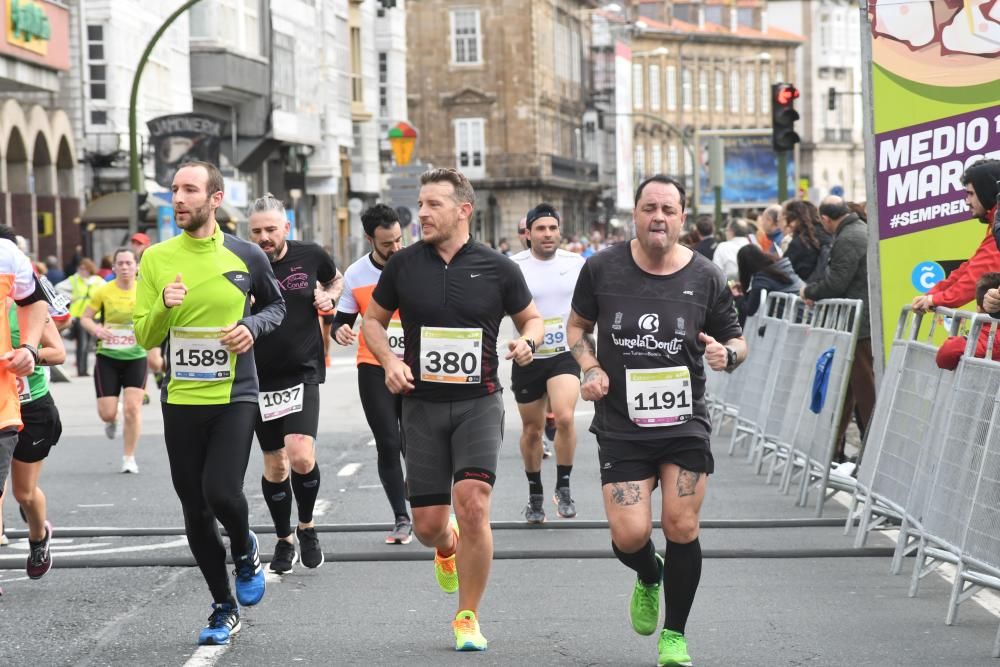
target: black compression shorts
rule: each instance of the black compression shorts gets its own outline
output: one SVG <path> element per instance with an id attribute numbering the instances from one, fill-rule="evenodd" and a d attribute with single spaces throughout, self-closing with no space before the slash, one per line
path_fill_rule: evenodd
<path id="1" fill-rule="evenodd" d="M 23 463 L 32 463 L 40 461 L 47 457 L 51 448 L 57 444 L 62 432 L 62 426 L 59 413 L 51 394 L 46 394 L 32 401 L 20 405 L 23 428 L 18 435 L 18 443 L 13 454 L 13 458 Z"/>
<path id="2" fill-rule="evenodd" d="M 105 355 L 97 354 L 94 371 L 94 379 L 96 394 L 98 398 L 119 396 L 123 388 L 145 388 L 148 369 L 146 357 L 130 360 L 124 360 L 114 359 Z"/>
<path id="3" fill-rule="evenodd" d="M 598 454 L 601 472 L 602 485 L 612 483 L 642 480 L 652 478 L 659 479 L 661 464 L 674 464 L 683 469 L 699 473 L 713 474 L 714 470 L 714 458 L 711 452 L 709 440 L 691 437 L 642 441 L 627 441 L 610 439 L 598 436 Z"/>
<path id="4" fill-rule="evenodd" d="M 284 447 L 284 436 L 289 435 L 308 435 L 315 439 L 318 430 L 319 406 L 319 394 L 318 385 L 312 384 L 305 384 L 303 388 L 303 404 L 301 410 L 266 422 L 263 421 L 259 408 L 256 416 L 255 431 L 262 451 L 269 452 L 280 450 Z"/>

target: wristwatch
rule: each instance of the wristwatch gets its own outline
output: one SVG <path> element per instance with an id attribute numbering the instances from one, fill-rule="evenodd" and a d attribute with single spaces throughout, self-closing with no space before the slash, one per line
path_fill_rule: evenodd
<path id="1" fill-rule="evenodd" d="M 529 337 L 521 337 L 528 345 L 533 355 L 536 350 L 536 344 L 534 340 Z"/>
<path id="2" fill-rule="evenodd" d="M 40 365 L 40 358 L 38 350 L 33 346 L 29 344 L 25 343 L 18 346 L 18 349 L 25 349 L 29 351 L 32 356 L 35 365 Z"/>
<path id="3" fill-rule="evenodd" d="M 727 371 L 731 371 L 735 369 L 737 364 L 738 358 L 737 352 L 733 348 L 726 347 L 727 353 L 727 361 L 725 369 Z"/>

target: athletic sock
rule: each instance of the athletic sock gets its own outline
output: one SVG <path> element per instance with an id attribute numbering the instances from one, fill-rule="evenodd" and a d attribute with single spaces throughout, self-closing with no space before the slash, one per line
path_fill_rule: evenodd
<path id="1" fill-rule="evenodd" d="M 314 464 L 313 470 L 302 476 L 293 470 L 291 474 L 291 482 L 298 508 L 299 523 L 311 523 L 313 519 L 313 511 L 319 490 L 320 482 L 320 472 L 318 464 Z"/>
<path id="2" fill-rule="evenodd" d="M 666 610 L 664 628 L 684 634 L 687 619 L 699 584 L 702 567 L 702 555 L 699 538 L 685 545 L 667 540 L 663 581 L 664 596 Z"/>
<path id="3" fill-rule="evenodd" d="M 531 472 L 526 471 L 525 473 L 529 484 L 529 494 L 534 495 L 539 495 L 543 494 L 543 486 L 541 476 L 541 471 Z"/>
<path id="4" fill-rule="evenodd" d="M 571 465 L 557 465 L 557 475 L 556 488 L 568 488 L 570 485 L 570 478 L 573 466 Z"/>
<path id="5" fill-rule="evenodd" d="M 645 585 L 652 585 L 659 582 L 662 575 L 659 562 L 656 557 L 654 545 L 650 539 L 644 546 L 634 553 L 628 553 L 621 551 L 617 545 L 612 542 L 614 553 L 623 564 L 637 572 L 639 578 Z"/>
<path id="6" fill-rule="evenodd" d="M 291 522 L 292 494 L 292 489 L 289 478 L 281 482 L 272 482 L 263 477 L 261 483 L 263 495 L 275 527 L 277 538 L 285 538 L 292 534 Z"/>

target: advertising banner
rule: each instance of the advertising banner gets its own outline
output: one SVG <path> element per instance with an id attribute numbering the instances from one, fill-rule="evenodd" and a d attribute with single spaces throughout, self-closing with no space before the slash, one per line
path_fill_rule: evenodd
<path id="1" fill-rule="evenodd" d="M 929 289 L 972 255 L 987 232 L 985 225 L 974 218 L 966 205 L 961 177 L 966 168 L 982 158 L 1000 158 L 1000 3 L 978 2 L 869 1 L 861 39 L 873 62 L 864 93 L 870 110 L 868 139 L 869 207 L 870 254 L 878 259 L 876 272 L 871 261 L 873 333 L 879 320 L 887 354 L 901 307 Z"/>
<path id="2" fill-rule="evenodd" d="M 150 120 L 147 124 L 153 149 L 155 162 L 155 180 L 159 185 L 169 188 L 172 184 L 173 175 L 181 164 L 195 160 L 206 161 L 218 166 L 220 155 L 220 144 L 225 122 L 207 115 L 192 113 L 163 116 Z"/>
<path id="3" fill-rule="evenodd" d="M 724 184 L 722 188 L 722 203 L 724 208 L 761 208 L 778 202 L 777 158 L 771 143 L 770 130 L 765 134 L 758 133 L 745 135 L 727 134 L 722 136 L 724 163 Z M 714 204 L 714 193 L 710 183 L 709 162 L 709 144 L 712 132 L 699 133 L 699 206 L 710 209 Z M 787 167 L 788 183 L 795 183 L 795 168 L 794 159 L 789 159 Z"/>

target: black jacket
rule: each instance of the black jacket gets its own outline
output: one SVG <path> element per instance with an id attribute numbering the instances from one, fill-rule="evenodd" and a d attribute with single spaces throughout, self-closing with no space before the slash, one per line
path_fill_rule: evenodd
<path id="1" fill-rule="evenodd" d="M 855 214 L 849 214 L 838 225 L 830 252 L 829 262 L 818 279 L 809 282 L 803 292 L 806 297 L 813 300 L 833 298 L 859 299 L 863 302 L 862 317 L 859 333 L 859 339 L 870 338 L 869 304 L 867 262 L 868 234 L 868 226 Z"/>
<path id="2" fill-rule="evenodd" d="M 816 274 L 822 271 L 826 265 L 833 239 L 820 225 L 815 225 L 813 231 L 820 244 L 820 248 L 814 248 L 803 241 L 799 235 L 795 235 L 784 254 L 790 261 L 795 272 L 803 281 L 809 282 L 820 277 Z"/>

